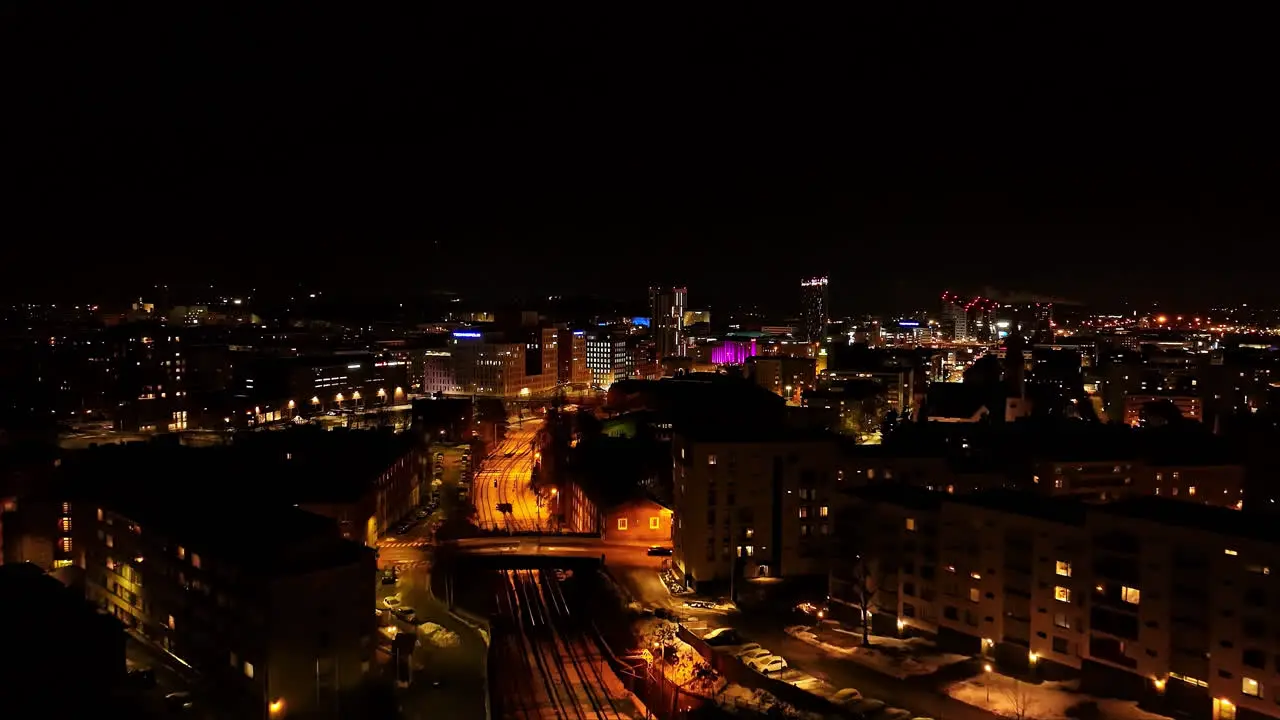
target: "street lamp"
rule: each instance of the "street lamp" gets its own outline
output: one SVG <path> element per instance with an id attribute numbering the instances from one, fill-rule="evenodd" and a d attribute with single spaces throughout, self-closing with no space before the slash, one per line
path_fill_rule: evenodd
<path id="1" fill-rule="evenodd" d="M 270 702 L 268 708 L 270 717 L 283 717 L 285 713 L 286 702 L 281 698 L 276 698 Z"/>
<path id="2" fill-rule="evenodd" d="M 992 667 L 991 663 L 985 663 L 984 667 L 985 678 L 986 700 L 989 706 L 990 700 L 990 687 Z"/>

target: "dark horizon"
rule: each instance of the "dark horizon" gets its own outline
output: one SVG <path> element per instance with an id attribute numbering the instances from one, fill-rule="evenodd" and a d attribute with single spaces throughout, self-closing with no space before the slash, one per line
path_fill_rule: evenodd
<path id="1" fill-rule="evenodd" d="M 89 295 L 160 283 L 282 287 L 314 281 L 377 297 L 393 285 L 410 297 L 436 288 L 489 297 L 590 293 L 641 301 L 649 282 L 687 284 L 692 306 L 759 302 L 782 310 L 797 305 L 800 277 L 828 274 L 836 313 L 933 306 L 942 289 L 994 287 L 1075 298 L 1101 308 L 1158 301 L 1187 309 L 1236 302 L 1279 303 L 1264 273 L 1275 262 L 1274 149 L 1261 107 L 1263 70 L 1245 39 L 1199 30 L 1191 49 L 1174 29 L 1029 18 L 1021 29 L 965 12 L 956 17 L 778 17 L 739 9 L 733 16 L 687 9 L 677 24 L 661 17 L 607 18 L 542 13 L 460 17 L 351 18 L 340 13 L 169 9 L 166 15 L 128 16 L 121 10 L 26 7 L 12 15 L 11 59 L 23 61 L 8 93 L 18 121 L 8 138 L 6 237 L 32 269 L 14 274 L 3 294 L 17 300 L 79 290 Z"/>

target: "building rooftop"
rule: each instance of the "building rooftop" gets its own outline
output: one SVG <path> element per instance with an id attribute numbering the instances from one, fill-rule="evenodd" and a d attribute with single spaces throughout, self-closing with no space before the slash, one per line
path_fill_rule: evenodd
<path id="1" fill-rule="evenodd" d="M 1201 530 L 1226 536 L 1272 543 L 1280 542 L 1280 531 L 1273 516 L 1152 496 L 1141 496 L 1102 505 L 1092 506 L 1094 511 L 1122 517 L 1145 520 L 1165 525 Z"/>
<path id="2" fill-rule="evenodd" d="M 71 500 L 98 504 L 194 549 L 233 560 L 243 567 L 300 572 L 314 568 L 355 562 L 368 548 L 344 540 L 335 521 L 298 509 L 297 505 L 353 502 L 362 496 L 384 470 L 403 455 L 412 439 L 382 431 L 319 431 L 308 429 L 301 433 L 291 431 L 242 434 L 232 445 L 221 447 L 193 447 L 145 444 L 96 448 L 69 456 L 60 478 Z"/>

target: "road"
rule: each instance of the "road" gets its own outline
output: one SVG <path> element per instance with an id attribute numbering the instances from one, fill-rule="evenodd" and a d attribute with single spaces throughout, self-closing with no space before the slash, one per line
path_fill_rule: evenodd
<path id="1" fill-rule="evenodd" d="M 419 644 L 411 661 L 415 667 L 413 679 L 409 687 L 399 692 L 404 717 L 410 720 L 424 720 L 431 717 L 484 717 L 486 689 L 484 679 L 487 648 L 477 632 L 450 614 L 445 606 L 431 593 L 430 574 L 433 548 L 430 543 L 430 521 L 423 521 L 414 526 L 407 535 L 386 537 L 379 545 L 378 564 L 380 569 L 399 567 L 400 574 L 397 586 L 379 585 L 377 600 L 380 609 L 385 609 L 383 598 L 398 594 L 404 606 L 414 608 L 419 619 L 437 624 L 458 636 L 459 645 L 445 648 Z M 380 632 L 378 658 L 386 667 L 390 660 L 390 640 Z M 415 631 L 413 626 L 384 612 L 384 622 L 403 631 Z"/>
<path id="2" fill-rule="evenodd" d="M 531 443 L 541 424 L 541 420 L 525 420 L 520 425 L 509 428 L 506 437 L 496 450 L 482 461 L 473 482 L 472 501 L 477 511 L 476 524 L 483 529 L 522 532 L 534 532 L 544 530 L 545 516 L 537 495 L 530 486 L 535 456 Z M 501 512 L 496 508 L 501 504 L 510 504 L 510 512 Z"/>

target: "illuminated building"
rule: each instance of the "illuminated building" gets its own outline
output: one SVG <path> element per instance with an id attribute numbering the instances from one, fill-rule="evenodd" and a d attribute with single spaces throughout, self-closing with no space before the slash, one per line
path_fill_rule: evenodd
<path id="1" fill-rule="evenodd" d="M 559 384 L 581 385 L 590 383 L 591 379 L 590 371 L 587 365 L 587 340 L 585 331 L 563 327 L 558 329 L 557 362 L 557 380 Z"/>
<path id="2" fill-rule="evenodd" d="M 542 395 L 552 391 L 557 383 L 558 345 L 556 328 L 521 328 L 510 333 L 473 330 L 457 330 L 452 333 L 450 348 L 456 385 L 460 393 L 515 398 Z"/>
<path id="3" fill-rule="evenodd" d="M 181 329 L 149 322 L 121 324 L 108 330 L 107 342 L 111 353 L 105 357 L 109 365 L 109 406 L 115 429 L 145 432 L 161 432 L 186 430 L 188 421 L 188 401 Z"/>
<path id="4" fill-rule="evenodd" d="M 754 356 L 747 360 L 748 375 L 757 385 L 790 401 L 798 399 L 804 391 L 814 388 L 816 383 L 816 363 L 814 359 L 785 356 Z"/>
<path id="5" fill-rule="evenodd" d="M 824 276 L 801 280 L 802 322 L 802 339 L 810 343 L 822 342 L 825 337 L 825 329 L 829 321 L 829 305 L 828 278 Z"/>
<path id="6" fill-rule="evenodd" d="M 656 343 L 656 352 L 659 362 L 664 358 L 672 356 L 684 356 L 686 352 L 684 317 L 687 300 L 687 289 L 683 287 L 663 288 L 651 287 L 649 291 L 651 315 L 650 322 L 650 333 Z"/>
<path id="7" fill-rule="evenodd" d="M 77 502 L 77 536 L 88 601 L 199 672 L 216 686 L 220 703 L 240 708 L 246 717 L 263 717 L 270 703 L 284 701 L 293 711 L 340 717 L 342 699 L 361 686 L 372 659 L 376 570 L 374 550 L 343 539 L 335 522 L 288 506 L 270 510 L 240 506 L 210 506 L 207 496 L 189 513 L 178 499 L 154 497 Z"/>
<path id="8" fill-rule="evenodd" d="M 982 654 L 1011 674 L 1031 672 L 1045 679 L 1079 677 L 1081 693 L 1139 700 L 1148 711 L 1202 718 L 1280 717 L 1280 682 L 1273 671 L 1280 644 L 1272 619 L 1280 548 L 1268 517 L 1145 496 L 1110 504 L 1069 503 L 1006 492 L 953 496 L 896 485 L 851 490 L 852 505 L 841 530 L 875 527 L 875 544 L 868 562 L 877 587 L 872 597 L 874 631 L 891 635 L 899 624 L 936 638 L 940 649 L 965 654 Z M 837 617 L 859 618 L 858 566 L 846 561 L 832 570 L 832 606 Z"/>
<path id="9" fill-rule="evenodd" d="M 746 341 L 734 340 L 725 340 L 711 349 L 711 362 L 716 365 L 744 365 L 748 358 L 759 354 L 756 339 L 751 339 Z"/>
<path id="10" fill-rule="evenodd" d="M 683 574 L 688 583 L 703 592 L 709 584 L 725 591 L 736 566 L 736 579 L 767 577 L 795 577 L 826 573 L 825 553 L 832 532 L 831 503 L 837 475 L 838 449 L 831 438 L 788 434 L 782 431 L 691 430 L 676 433 L 672 443 L 676 516 L 673 563 Z"/>
<path id="11" fill-rule="evenodd" d="M 586 337 L 586 364 L 591 376 L 591 384 L 607 390 L 614 382 L 627 379 L 627 336 L 621 330 L 599 330 L 589 332 Z"/>

